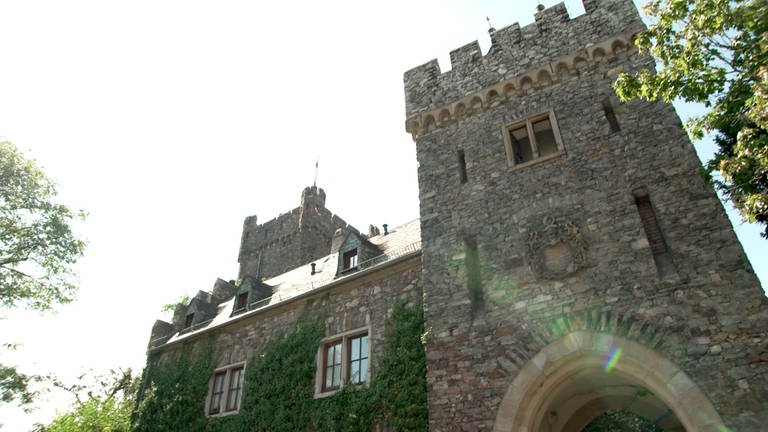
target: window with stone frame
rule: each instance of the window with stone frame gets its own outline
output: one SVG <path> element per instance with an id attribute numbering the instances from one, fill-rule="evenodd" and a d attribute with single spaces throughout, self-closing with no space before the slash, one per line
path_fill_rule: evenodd
<path id="1" fill-rule="evenodd" d="M 551 158 L 564 152 L 564 148 L 553 110 L 549 110 L 511 123 L 504 127 L 504 136 L 508 165 L 513 168 L 523 166 Z"/>
<path id="2" fill-rule="evenodd" d="M 244 373 L 244 364 L 239 364 L 220 369 L 215 371 L 211 379 L 209 390 L 207 412 L 210 416 L 230 414 L 236 413 L 239 409 L 242 400 L 242 396 Z"/>
<path id="3" fill-rule="evenodd" d="M 331 394 L 348 385 L 356 385 L 368 383 L 369 377 L 369 360 L 370 356 L 369 335 L 367 330 L 358 330 L 326 339 L 320 348 L 318 355 L 318 361 L 316 385 L 316 396 L 323 396 Z"/>

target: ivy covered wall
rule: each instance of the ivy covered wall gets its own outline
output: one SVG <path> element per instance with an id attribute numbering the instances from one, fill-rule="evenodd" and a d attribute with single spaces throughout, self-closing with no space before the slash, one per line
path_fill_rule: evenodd
<path id="1" fill-rule="evenodd" d="M 207 431 L 216 432 L 239 431 L 372 431 L 375 424 L 384 424 L 396 431 L 428 431 L 426 388 L 426 366 L 422 340 L 424 333 L 422 309 L 420 305 L 410 306 L 402 301 L 395 305 L 385 330 L 383 346 L 377 359 L 378 367 L 372 372 L 372 381 L 366 386 L 347 386 L 331 397 L 314 398 L 315 362 L 317 351 L 325 332 L 324 316 L 307 312 L 283 335 L 266 344 L 259 353 L 252 353 L 246 364 L 242 405 L 237 414 L 208 418 L 204 411 L 209 381 L 214 369 L 212 342 L 195 351 L 190 348 L 182 349 L 164 359 L 150 358 L 144 373 L 143 391 L 139 398 L 133 417 L 133 431 Z"/>

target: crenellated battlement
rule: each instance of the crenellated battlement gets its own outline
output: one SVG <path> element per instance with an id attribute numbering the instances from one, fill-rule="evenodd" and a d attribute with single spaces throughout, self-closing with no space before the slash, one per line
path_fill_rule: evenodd
<path id="1" fill-rule="evenodd" d="M 350 226 L 342 218 L 325 208 L 326 193 L 315 185 L 303 190 L 299 207 L 259 225 L 256 215 L 247 217 L 244 222 L 239 255 L 240 268 L 239 277 L 251 276 L 257 279 L 271 277 L 328 253 L 333 233 L 340 228 L 346 229 Z"/>
<path id="2" fill-rule="evenodd" d="M 571 19 L 563 3 L 535 12 L 535 22 L 523 27 L 516 23 L 491 33 L 491 46 L 487 54 L 483 56 L 477 40 L 454 50 L 450 54 L 452 70 L 442 73 L 437 59 L 407 71 L 404 75 L 406 103 L 406 130 L 417 136 L 431 127 L 439 127 L 443 121 L 488 104 L 493 97 L 509 97 L 556 82 L 564 76 L 577 76 L 581 68 L 588 68 L 603 60 L 611 61 L 617 56 L 634 49 L 631 42 L 634 35 L 645 28 L 631 0 L 583 0 L 585 14 Z"/>

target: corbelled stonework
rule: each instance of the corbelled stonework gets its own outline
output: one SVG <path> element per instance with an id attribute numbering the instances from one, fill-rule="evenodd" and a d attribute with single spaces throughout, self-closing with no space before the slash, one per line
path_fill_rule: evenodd
<path id="1" fill-rule="evenodd" d="M 354 229 L 341 218 L 325 208 L 325 192 L 320 188 L 314 186 L 303 189 L 300 206 L 263 224 L 258 224 L 256 215 L 245 218 L 239 257 L 240 266 L 239 279 L 249 276 L 259 279 L 266 279 L 280 274 L 328 254 L 330 249 L 331 240 L 337 229 Z"/>
<path id="2" fill-rule="evenodd" d="M 698 177 L 699 162 L 672 106 L 638 101 L 620 104 L 611 87 L 618 73 L 654 67 L 632 44 L 632 36 L 644 28 L 631 0 L 584 0 L 586 14 L 570 19 L 562 3 L 539 12 L 534 23 L 521 28 L 518 24 L 491 33 L 492 46 L 484 57 L 475 42 L 451 52 L 452 69 L 442 74 L 435 60 L 405 73 L 406 129 L 416 140 L 419 176 L 426 326 L 433 336 L 427 344 L 430 424 L 434 431 L 577 431 L 606 409 L 624 409 L 639 413 L 671 430 L 761 430 L 768 420 L 768 303 L 713 190 Z M 614 356 L 611 369 L 601 363 Z"/>
<path id="3" fill-rule="evenodd" d="M 158 321 L 152 330 L 149 352 L 164 357 L 184 349 L 214 342 L 214 362 L 207 400 L 198 401 L 201 416 L 238 415 L 239 403 L 221 405 L 223 382 L 229 382 L 230 395 L 249 390 L 233 379 L 304 313 L 325 317 L 325 340 L 317 347 L 314 397 L 332 397 L 351 372 L 351 340 L 369 339 L 354 361 L 371 362 L 365 380 L 374 379 L 394 304 L 401 301 L 424 306 L 429 424 L 431 431 L 558 432 L 579 431 L 609 409 L 637 413 L 669 431 L 760 431 L 768 422 L 768 302 L 712 188 L 698 176 L 700 164 L 672 106 L 639 101 L 621 104 L 611 88 L 618 73 L 654 67 L 632 44 L 633 35 L 645 28 L 631 0 L 583 0 L 586 14 L 570 19 L 562 3 L 538 11 L 532 24 L 522 27 L 516 24 L 491 33 L 492 47 L 483 56 L 476 41 L 451 52 L 452 69 L 442 74 L 436 60 L 405 72 L 406 129 L 415 139 L 419 165 L 420 219 L 393 229 L 371 227 L 366 237 L 325 209 L 325 193 L 315 186 L 304 189 L 299 207 L 259 226 L 254 216 L 245 220 L 240 253 L 240 282 L 217 280 L 211 293 L 200 292 L 186 305 L 178 305 L 172 324 Z"/>

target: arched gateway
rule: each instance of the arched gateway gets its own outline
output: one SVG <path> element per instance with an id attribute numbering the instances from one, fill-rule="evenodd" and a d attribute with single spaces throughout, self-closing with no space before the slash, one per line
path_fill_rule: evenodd
<path id="1" fill-rule="evenodd" d="M 620 74 L 654 70 L 654 62 L 631 42 L 646 28 L 632 0 L 583 0 L 584 14 L 571 17 L 563 3 L 536 9 L 533 23 L 490 30 L 491 47 L 486 51 L 475 41 L 450 51 L 451 69 L 444 72 L 436 59 L 405 72 L 406 129 L 415 139 L 418 164 L 424 315 L 429 337 L 426 343 L 429 430 L 436 432 L 581 432 L 592 420 L 609 410 L 634 412 L 672 431 L 767 431 L 768 414 L 768 301 L 711 186 L 698 175 L 701 165 L 673 107 L 658 101 L 619 102 L 612 86 Z"/>
<path id="2" fill-rule="evenodd" d="M 576 331 L 547 346 L 525 364 L 507 390 L 499 407 L 494 427 L 494 432 L 578 432 L 598 416 L 609 410 L 626 410 L 642 416 L 656 423 L 668 431 L 723 431 L 723 423 L 709 400 L 693 381 L 680 369 L 653 350 L 636 342 L 610 334 Z"/>

